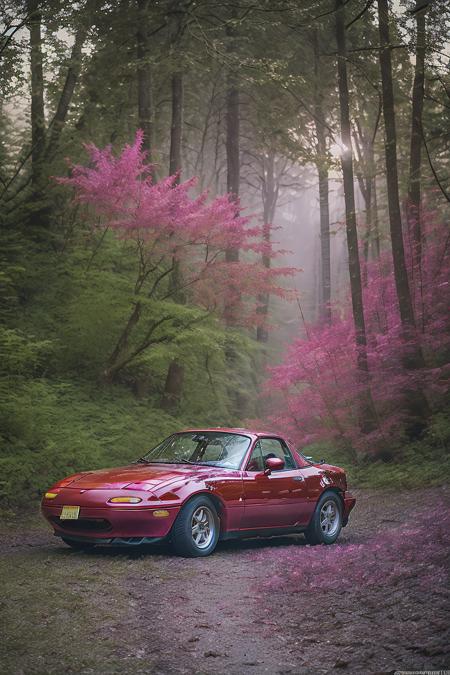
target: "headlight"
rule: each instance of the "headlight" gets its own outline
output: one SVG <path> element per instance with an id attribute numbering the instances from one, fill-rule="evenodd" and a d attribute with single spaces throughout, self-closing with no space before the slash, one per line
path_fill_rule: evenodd
<path id="1" fill-rule="evenodd" d="M 58 493 L 54 492 L 46 492 L 44 496 L 45 499 L 53 499 L 57 497 L 58 495 Z"/>
<path id="2" fill-rule="evenodd" d="M 119 496 L 117 497 L 113 497 L 108 500 L 109 503 L 123 503 L 136 504 L 142 501 L 142 499 L 138 497 L 134 497 L 130 496 L 131 497 L 123 496 Z"/>

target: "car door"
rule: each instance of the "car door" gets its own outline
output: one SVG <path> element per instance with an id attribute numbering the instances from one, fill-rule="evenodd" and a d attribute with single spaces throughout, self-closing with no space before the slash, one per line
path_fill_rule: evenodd
<path id="1" fill-rule="evenodd" d="M 307 484 L 303 470 L 298 467 L 287 445 L 281 438 L 271 437 L 263 437 L 256 442 L 243 474 L 244 511 L 240 529 L 250 529 L 299 526 L 307 524 L 310 510 L 308 501 Z M 278 457 L 284 460 L 285 466 L 283 470 L 273 471 L 268 475 L 264 475 L 265 461 L 269 457 Z"/>

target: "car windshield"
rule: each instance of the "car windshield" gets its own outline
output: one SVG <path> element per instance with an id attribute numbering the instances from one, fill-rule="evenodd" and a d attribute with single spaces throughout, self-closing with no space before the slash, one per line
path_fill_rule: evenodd
<path id="1" fill-rule="evenodd" d="M 173 435 L 147 453 L 141 460 L 150 463 L 183 463 L 215 466 L 232 469 L 238 469 L 242 462 L 251 442 L 250 438 L 241 434 L 222 432 L 198 431 L 196 432 L 186 432 Z"/>

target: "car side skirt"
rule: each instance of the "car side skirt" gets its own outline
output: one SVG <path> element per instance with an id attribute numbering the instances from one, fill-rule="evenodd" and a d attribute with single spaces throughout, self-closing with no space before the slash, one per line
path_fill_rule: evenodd
<path id="1" fill-rule="evenodd" d="M 302 534 L 308 528 L 304 527 L 273 527 L 269 528 L 260 528 L 244 530 L 226 531 L 221 533 L 220 540 L 222 541 L 234 539 L 259 538 L 263 538 L 275 536 L 281 536 L 289 534 Z"/>

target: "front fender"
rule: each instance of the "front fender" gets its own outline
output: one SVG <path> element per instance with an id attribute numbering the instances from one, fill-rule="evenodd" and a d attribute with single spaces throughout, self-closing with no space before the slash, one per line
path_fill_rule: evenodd
<path id="1" fill-rule="evenodd" d="M 182 507 L 192 498 L 199 495 L 204 495 L 213 501 L 221 521 L 221 531 L 238 530 L 240 526 L 243 510 L 243 485 L 241 473 L 236 471 L 229 476 L 218 476 L 181 482 L 177 485 L 171 484 L 166 491 L 162 490 L 156 493 L 162 508 L 169 505 Z"/>

